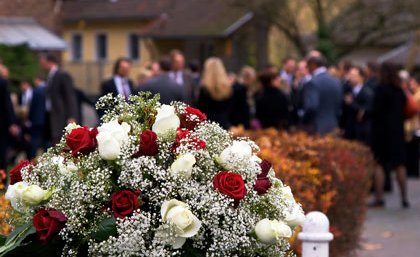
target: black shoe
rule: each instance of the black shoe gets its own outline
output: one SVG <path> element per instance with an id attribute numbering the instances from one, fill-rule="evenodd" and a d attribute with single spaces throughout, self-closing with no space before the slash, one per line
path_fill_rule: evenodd
<path id="1" fill-rule="evenodd" d="M 373 208 L 384 208 L 385 206 L 385 202 L 382 200 L 376 200 L 368 204 L 368 207 Z"/>
<path id="2" fill-rule="evenodd" d="M 407 209 L 410 208 L 410 204 L 407 200 L 403 200 L 401 203 L 401 205 L 403 209 Z"/>

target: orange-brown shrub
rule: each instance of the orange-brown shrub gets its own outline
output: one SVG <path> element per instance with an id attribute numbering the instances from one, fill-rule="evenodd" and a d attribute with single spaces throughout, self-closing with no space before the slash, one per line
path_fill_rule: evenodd
<path id="1" fill-rule="evenodd" d="M 291 186 L 295 196 L 306 212 L 317 210 L 326 213 L 330 220 L 331 230 L 335 237 L 331 245 L 331 256 L 343 256 L 350 255 L 357 248 L 366 213 L 366 201 L 369 191 L 374 162 L 369 149 L 357 143 L 344 140 L 334 136 L 318 137 L 312 137 L 303 133 L 291 134 L 270 129 L 259 131 L 233 131 L 238 136 L 246 136 L 256 141 L 261 148 L 260 157 L 269 160 L 273 165 L 278 177 L 285 183 Z M 297 241 L 295 245 L 298 252 Z"/>
<path id="2" fill-rule="evenodd" d="M 11 231 L 11 227 L 6 222 L 9 217 L 9 216 L 6 210 L 10 208 L 10 204 L 5 198 L 1 191 L 5 189 L 6 174 L 4 170 L 0 170 L 0 235 L 6 235 Z"/>

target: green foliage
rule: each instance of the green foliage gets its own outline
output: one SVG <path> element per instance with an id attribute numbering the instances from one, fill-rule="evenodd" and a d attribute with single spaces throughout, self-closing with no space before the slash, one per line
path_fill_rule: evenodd
<path id="1" fill-rule="evenodd" d="M 6 256 L 7 253 L 11 251 L 20 246 L 20 245 L 24 239 L 30 235 L 35 233 L 36 232 L 34 227 L 33 227 L 32 223 L 29 223 L 17 228 L 9 234 L 4 242 L 4 243 L 5 244 L 0 247 L 0 257 Z"/>
<path id="2" fill-rule="evenodd" d="M 331 38 L 330 34 L 330 30 L 327 24 L 320 24 L 318 30 L 318 37 L 317 50 L 321 52 L 327 59 L 330 63 L 334 63 L 337 59 L 336 51 L 335 46 Z"/>
<path id="3" fill-rule="evenodd" d="M 116 220 L 114 216 L 106 218 L 100 222 L 96 231 L 92 234 L 92 238 L 99 241 L 103 241 L 107 240 L 110 236 L 117 236 Z"/>
<path id="4" fill-rule="evenodd" d="M 19 80 L 27 80 L 31 81 L 35 76 L 39 74 L 39 68 L 37 58 L 35 53 L 31 50 L 27 44 L 16 45 L 14 46 L 8 46 L 0 43 L 0 59 L 3 64 L 9 69 L 10 75 L 10 79 L 15 87 Z"/>

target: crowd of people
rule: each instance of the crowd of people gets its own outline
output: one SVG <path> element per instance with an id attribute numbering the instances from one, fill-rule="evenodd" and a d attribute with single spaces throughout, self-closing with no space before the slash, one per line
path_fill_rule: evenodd
<path id="1" fill-rule="evenodd" d="M 130 95 L 143 91 L 149 91 L 153 94 L 160 94 L 160 100 L 164 105 L 174 101 L 181 101 L 198 108 L 207 114 L 208 119 L 217 122 L 225 129 L 240 125 L 247 129 L 275 128 L 285 130 L 302 130 L 308 133 L 323 135 L 334 132 L 350 140 L 357 140 L 370 147 L 379 164 L 375 173 L 375 185 L 376 197 L 373 206 L 384 206 L 383 195 L 385 175 L 395 169 L 401 193 L 401 202 L 403 207 L 409 207 L 406 185 L 406 170 L 407 156 L 414 156 L 418 162 L 418 140 L 417 147 L 406 148 L 420 129 L 420 120 L 417 107 L 420 103 L 420 77 L 415 76 L 411 77 L 407 72 L 401 72 L 396 65 L 387 62 L 379 65 L 373 62 L 367 63 L 365 67 L 356 66 L 347 61 L 328 66 L 322 54 L 313 50 L 304 58 L 299 60 L 289 57 L 283 59 L 281 71 L 271 64 L 258 71 L 249 66 L 243 67 L 238 75 L 228 72 L 220 58 L 214 57 L 208 58 L 201 69 L 199 62 L 192 60 L 187 63 L 182 52 L 174 50 L 166 56 L 142 69 L 135 84 L 130 78 L 131 62 L 128 58 L 120 58 L 115 63 L 112 76 L 101 84 L 101 96 L 110 93 L 115 96 L 121 95 L 128 101 Z M 40 76 L 31 81 L 21 81 L 19 94 L 15 100 L 11 97 L 8 82 L 8 72 L 6 67 L 0 65 L 0 95 L 1 99 L 0 122 L 0 169 L 5 169 L 8 163 L 8 146 L 25 152 L 28 159 L 34 158 L 39 150 L 59 142 L 65 126 L 72 122 L 82 122 L 81 103 L 95 104 L 80 91 L 75 89 L 70 74 L 60 69 L 57 58 L 52 54 L 40 55 L 40 66 L 48 73 L 44 81 Z M 407 149 L 414 149 L 415 154 L 407 153 Z"/>

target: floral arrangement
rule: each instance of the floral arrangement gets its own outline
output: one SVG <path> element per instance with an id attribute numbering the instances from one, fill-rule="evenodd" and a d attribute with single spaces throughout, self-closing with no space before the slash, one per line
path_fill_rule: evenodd
<path id="1" fill-rule="evenodd" d="M 241 137 L 248 137 L 256 142 L 260 148 L 259 157 L 272 162 L 277 176 L 296 191 L 295 197 L 302 205 L 305 211 L 321 211 L 327 214 L 331 223 L 331 231 L 334 235 L 334 239 L 331 243 L 330 250 L 330 256 L 349 256 L 358 246 L 366 214 L 366 200 L 369 194 L 372 173 L 375 164 L 371 153 L 368 148 L 356 142 L 344 140 L 332 135 L 321 137 L 316 137 L 301 133 L 289 133 L 272 129 L 257 131 L 246 131 L 242 129 L 235 129 L 234 134 Z M 299 252 L 297 241 L 291 244 L 295 248 L 295 252 Z"/>
<path id="2" fill-rule="evenodd" d="M 105 96 L 98 102 L 97 107 L 106 111 L 98 128 L 81 127 L 75 124 L 67 125 L 62 141 L 39 158 L 38 163 L 22 162 L 11 171 L 11 184 L 5 193 L 17 216 L 11 220 L 16 229 L 6 237 L 0 239 L 0 255 L 23 256 L 34 256 L 37 252 L 43 256 L 56 256 L 58 251 L 63 256 L 237 256 L 287 256 L 289 252 L 289 240 L 295 227 L 302 223 L 304 216 L 301 206 L 295 200 L 289 187 L 276 177 L 270 163 L 257 157 L 258 146 L 247 138 L 235 139 L 217 124 L 207 121 L 205 115 L 198 110 L 181 103 L 160 104 L 157 97 L 152 98 L 147 94 L 131 97 L 128 103 L 120 97 Z"/>

